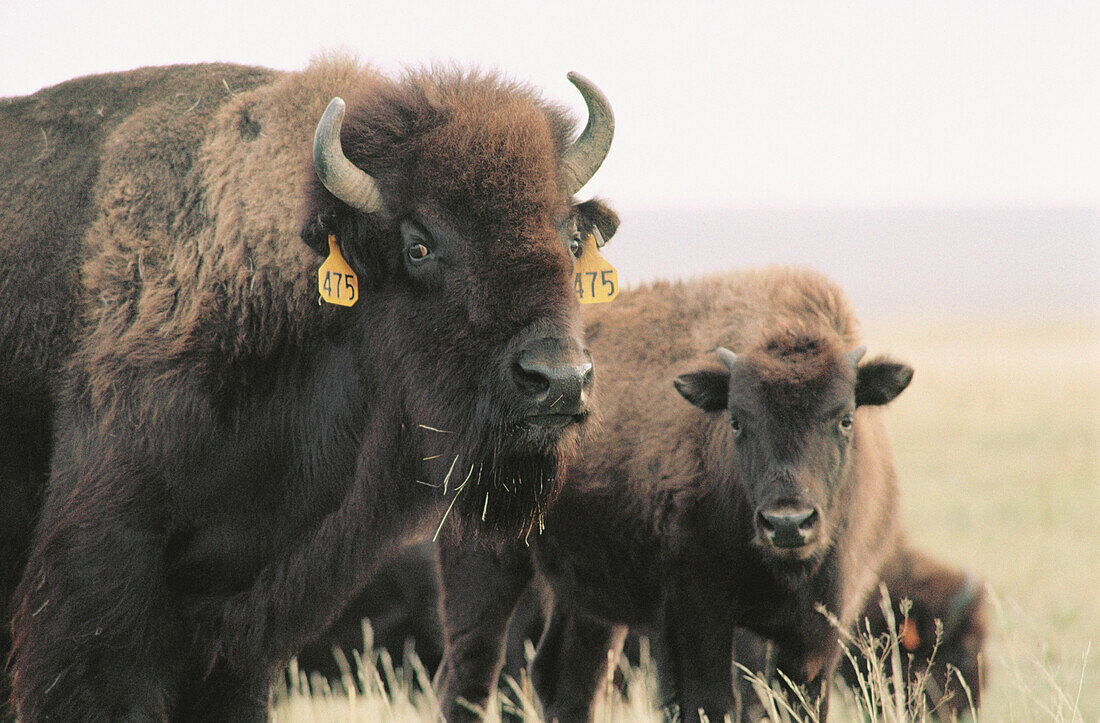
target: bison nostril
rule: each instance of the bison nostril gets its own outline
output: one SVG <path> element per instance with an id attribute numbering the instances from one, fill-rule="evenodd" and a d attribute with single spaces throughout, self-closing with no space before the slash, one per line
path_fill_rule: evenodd
<path id="1" fill-rule="evenodd" d="M 798 504 L 777 504 L 758 510 L 757 519 L 760 530 L 772 546 L 779 548 L 787 548 L 800 547 L 810 543 L 816 538 L 816 529 L 819 519 L 819 514 L 815 508 Z"/>
<path id="2" fill-rule="evenodd" d="M 594 368 L 592 362 L 587 362 L 580 367 L 583 372 L 582 386 L 586 387 L 591 386 L 594 375 Z"/>
<path id="3" fill-rule="evenodd" d="M 520 387 L 525 391 L 537 397 L 546 396 L 551 385 L 551 381 L 544 367 L 536 362 L 521 359 L 513 364 L 513 374 Z"/>
<path id="4" fill-rule="evenodd" d="M 514 360 L 511 366 L 511 371 L 515 384 L 526 397 L 526 401 L 537 406 L 531 412 L 538 416 L 570 416 L 584 411 L 586 407 L 586 389 L 593 373 L 593 365 L 576 340 L 571 338 L 546 337 L 527 344 Z"/>

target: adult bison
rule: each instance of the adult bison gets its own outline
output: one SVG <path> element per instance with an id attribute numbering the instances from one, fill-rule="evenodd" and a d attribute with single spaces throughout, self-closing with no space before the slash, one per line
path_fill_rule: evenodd
<path id="1" fill-rule="evenodd" d="M 586 318 L 589 348 L 601 367 L 602 434 L 588 438 L 541 536 L 532 539 L 536 567 L 554 592 L 554 604 L 532 667 L 532 680 L 549 718 L 585 719 L 606 671 L 608 650 L 619 646 L 628 627 L 651 636 L 664 693 L 689 721 L 704 712 L 714 721 L 738 708 L 732 665 L 734 630 L 742 626 L 776 642 L 778 668 L 807 690 L 807 701 L 826 715 L 828 685 L 841 657 L 837 631 L 816 608 L 821 604 L 847 628 L 853 625 L 898 534 L 895 473 L 879 409 L 907 387 L 912 369 L 884 358 L 861 363 L 855 320 L 840 289 L 808 270 L 771 269 L 675 284 L 659 283 L 632 291 Z M 500 663 L 501 639 L 513 603 L 531 574 L 522 549 L 484 550 L 442 549 L 446 651 L 441 676 L 445 713 L 462 715 L 462 701 L 481 705 L 494 686 Z"/>
<path id="2" fill-rule="evenodd" d="M 617 222 L 606 206 L 572 199 L 609 151 L 613 121 L 607 100 L 589 81 L 571 75 L 589 109 L 589 123 L 575 141 L 570 116 L 528 88 L 490 74 L 428 69 L 391 78 L 337 57 L 295 73 L 222 65 L 160 68 L 83 78 L 0 104 L 0 482 L 8 501 L 4 530 L 6 586 L 27 559 L 13 603 L 12 696 L 22 719 L 262 719 L 271 675 L 301 644 L 321 631 L 385 556 L 405 540 L 441 525 L 489 536 L 517 536 L 528 531 L 562 486 L 560 467 L 579 443 L 589 415 L 592 373 L 571 284 L 578 233 L 598 224 L 607 238 Z M 318 302 L 318 268 L 334 246 L 358 276 L 358 289 L 339 276 L 348 309 Z M 40 514 L 28 552 L 27 537 L 44 483 Z"/>

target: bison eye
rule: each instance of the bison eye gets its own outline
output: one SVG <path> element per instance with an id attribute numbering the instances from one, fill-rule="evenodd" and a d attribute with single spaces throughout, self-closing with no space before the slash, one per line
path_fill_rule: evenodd
<path id="1" fill-rule="evenodd" d="M 847 433 L 851 431 L 853 427 L 853 418 L 851 414 L 846 414 L 841 417 L 839 424 L 839 427 L 842 432 Z"/>
<path id="2" fill-rule="evenodd" d="M 411 219 L 407 219 L 402 222 L 400 227 L 403 243 L 403 253 L 409 266 L 409 270 L 419 274 L 436 267 L 434 263 L 429 263 L 436 259 L 436 239 L 423 225 Z M 427 277 L 417 276 L 422 279 Z"/>
<path id="3" fill-rule="evenodd" d="M 579 258 L 583 248 L 579 234 L 573 236 L 570 242 L 569 247 L 570 254 L 575 258 Z"/>
<path id="4" fill-rule="evenodd" d="M 407 253 L 410 259 L 415 262 L 424 260 L 431 255 L 431 251 L 424 243 L 416 243 L 407 248 Z"/>
<path id="5" fill-rule="evenodd" d="M 737 418 L 731 416 L 730 421 L 731 429 L 735 438 L 740 436 L 743 430 L 741 423 Z"/>

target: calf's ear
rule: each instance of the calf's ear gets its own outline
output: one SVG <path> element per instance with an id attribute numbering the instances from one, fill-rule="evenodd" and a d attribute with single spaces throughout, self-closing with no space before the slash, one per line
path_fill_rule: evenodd
<path id="1" fill-rule="evenodd" d="M 690 403 L 707 412 L 713 412 L 726 409 L 728 404 L 729 374 L 728 370 L 713 370 L 703 369 L 678 375 L 673 381 L 674 385 L 679 393 Z"/>
<path id="2" fill-rule="evenodd" d="M 578 217 L 578 230 L 588 234 L 594 227 L 598 229 L 605 245 L 616 232 L 619 225 L 619 218 L 613 209 L 604 201 L 597 199 L 592 199 L 576 205 L 575 210 Z"/>
<path id="3" fill-rule="evenodd" d="M 882 356 L 858 367 L 855 394 L 856 405 L 884 405 L 896 398 L 909 384 L 913 375 L 913 369 L 907 365 Z"/>

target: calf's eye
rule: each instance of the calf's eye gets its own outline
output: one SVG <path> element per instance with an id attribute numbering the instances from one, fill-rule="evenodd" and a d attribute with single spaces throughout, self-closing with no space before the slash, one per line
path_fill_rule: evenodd
<path id="1" fill-rule="evenodd" d="M 730 423 L 731 429 L 735 438 L 740 436 L 742 432 L 742 426 L 740 422 L 737 418 L 731 418 Z"/>
<path id="2" fill-rule="evenodd" d="M 579 235 L 574 235 L 571 240 L 569 247 L 570 254 L 575 258 L 579 258 L 583 247 Z"/>
<path id="3" fill-rule="evenodd" d="M 407 250 L 407 253 L 410 259 L 414 261 L 419 261 L 425 259 L 430 255 L 431 251 L 427 246 L 421 243 L 411 245 Z"/>
<path id="4" fill-rule="evenodd" d="M 842 432 L 850 432 L 853 427 L 853 417 L 849 414 L 845 414 L 840 420 L 839 427 Z"/>

